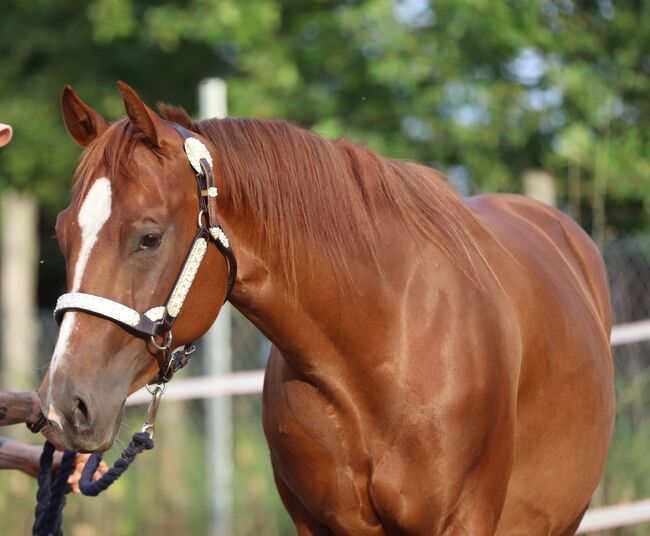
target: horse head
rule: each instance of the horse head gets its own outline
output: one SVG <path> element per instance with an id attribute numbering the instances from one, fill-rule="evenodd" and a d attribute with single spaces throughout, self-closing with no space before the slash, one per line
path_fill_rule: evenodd
<path id="1" fill-rule="evenodd" d="M 63 118 L 70 136 L 85 149 L 75 176 L 71 204 L 57 217 L 56 234 L 66 262 L 68 293 L 59 300 L 57 315 L 61 325 L 49 370 L 40 389 L 44 412 L 67 448 L 98 452 L 111 446 L 118 429 L 127 396 L 153 379 L 159 371 L 161 349 L 169 358 L 169 350 L 200 337 L 214 321 L 225 298 L 230 267 L 206 233 L 198 237 L 197 226 L 206 230 L 204 214 L 200 210 L 201 191 L 197 194 L 197 172 L 189 164 L 180 129 L 215 157 L 214 147 L 199 135 L 162 119 L 126 84 L 118 82 L 128 117 L 110 125 L 67 86 L 62 95 Z M 173 316 L 169 304 L 173 293 L 176 301 Z M 189 272 L 185 268 L 188 263 L 195 265 Z M 188 118 L 184 127 L 193 128 Z"/>

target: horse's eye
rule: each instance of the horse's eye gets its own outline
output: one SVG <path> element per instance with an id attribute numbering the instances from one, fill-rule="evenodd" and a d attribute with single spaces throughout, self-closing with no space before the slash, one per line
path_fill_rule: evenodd
<path id="1" fill-rule="evenodd" d="M 162 238 L 161 234 L 153 233 L 149 233 L 142 236 L 139 243 L 139 249 L 143 250 L 156 249 L 160 245 Z"/>

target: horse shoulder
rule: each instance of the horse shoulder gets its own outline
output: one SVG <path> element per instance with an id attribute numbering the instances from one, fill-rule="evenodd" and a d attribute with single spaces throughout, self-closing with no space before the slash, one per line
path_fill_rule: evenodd
<path id="1" fill-rule="evenodd" d="M 382 430 L 376 430 L 372 448 L 369 493 L 374 509 L 389 533 L 412 534 L 445 534 L 457 531 L 475 534 L 490 534 L 495 530 L 506 494 L 513 457 L 517 386 L 520 349 L 517 324 L 507 300 L 497 286 L 486 288 L 468 282 L 467 276 L 439 262 L 435 292 L 430 293 L 430 303 L 422 305 L 418 315 L 417 329 L 409 335 L 412 342 L 404 360 L 410 363 L 394 374 L 402 395 L 402 412 L 395 412 L 397 418 Z M 419 303 L 426 301 L 420 293 Z"/>

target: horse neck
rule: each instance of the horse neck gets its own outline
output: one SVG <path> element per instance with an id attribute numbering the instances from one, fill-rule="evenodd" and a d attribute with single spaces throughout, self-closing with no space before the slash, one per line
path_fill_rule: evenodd
<path id="1" fill-rule="evenodd" d="M 389 333 L 405 287 L 416 262 L 420 262 L 414 242 L 398 231 L 397 223 L 385 220 L 381 234 L 383 246 L 379 251 L 378 264 L 350 259 L 341 259 L 341 269 L 331 268 L 326 261 L 321 263 L 311 253 L 312 261 L 310 265 L 299 260 L 309 257 L 306 250 L 296 252 L 297 261 L 295 282 L 288 283 L 282 274 L 282 267 L 277 256 L 267 255 L 255 248 L 246 229 L 246 215 L 240 215 L 235 219 L 224 222 L 236 252 L 239 266 L 239 276 L 231 300 L 234 306 L 266 335 L 297 370 L 314 375 L 344 363 L 347 368 L 357 362 L 361 368 L 364 360 L 372 355 L 372 346 L 381 344 L 380 338 Z M 317 245 L 303 243 L 302 248 L 311 247 L 318 251 Z M 350 273 L 345 273 L 344 265 Z"/>
<path id="2" fill-rule="evenodd" d="M 238 259 L 239 275 L 231 301 L 281 349 L 284 355 L 294 355 L 307 369 L 324 358 L 314 354 L 312 348 L 321 353 L 364 352 L 356 345 L 377 346 L 388 326 L 392 325 L 413 275 L 423 277 L 418 264 L 434 262 L 441 256 L 441 248 L 459 264 L 466 262 L 464 253 L 472 242 L 467 230 L 468 210 L 432 171 L 416 165 L 389 161 L 369 151 L 349 145 L 330 143 L 284 124 L 233 120 L 209 122 L 201 126 L 223 165 L 223 173 L 218 169 L 222 221 Z M 262 251 L 257 243 L 260 235 L 273 238 L 273 251 Z M 287 264 L 282 262 L 282 255 L 293 260 L 291 282 L 286 282 Z M 425 293 L 431 285 L 429 276 L 417 289 Z M 374 338 L 359 337 L 359 329 L 374 334 Z M 302 199 L 294 195 L 296 191 L 306 194 Z"/>

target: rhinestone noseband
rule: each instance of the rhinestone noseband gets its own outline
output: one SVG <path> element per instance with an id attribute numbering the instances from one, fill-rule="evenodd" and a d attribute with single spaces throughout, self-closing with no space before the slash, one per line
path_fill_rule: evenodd
<path id="1" fill-rule="evenodd" d="M 218 193 L 212 169 L 212 158 L 206 146 L 186 129 L 178 124 L 170 123 L 183 139 L 185 152 L 196 175 L 199 198 L 198 229 L 179 275 L 164 305 L 154 307 L 143 313 L 125 305 L 107 298 L 79 292 L 68 293 L 59 297 L 54 312 L 55 320 L 60 324 L 65 313 L 69 311 L 81 311 L 110 320 L 136 336 L 151 342 L 155 349 L 159 367 L 159 374 L 149 383 L 166 383 L 173 377 L 174 373 L 185 365 L 194 349 L 193 343 L 189 343 L 172 350 L 172 327 L 181 310 L 205 255 L 210 242 L 214 243 L 227 260 L 229 268 L 226 301 L 230 295 L 237 276 L 237 263 L 226 235 L 217 220 L 217 197 Z M 159 345 L 158 340 L 164 341 Z"/>

